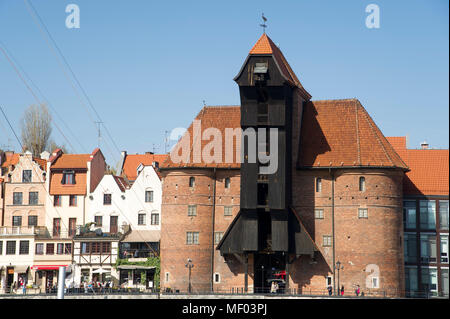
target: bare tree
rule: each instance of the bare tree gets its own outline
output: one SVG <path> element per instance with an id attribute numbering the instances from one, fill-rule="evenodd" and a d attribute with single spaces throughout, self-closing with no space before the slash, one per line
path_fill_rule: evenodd
<path id="1" fill-rule="evenodd" d="M 47 148 L 52 130 L 51 124 L 52 118 L 50 113 L 46 105 L 42 104 L 43 105 L 30 105 L 24 113 L 21 122 L 21 134 L 23 147 L 32 152 L 33 156 L 37 157 Z"/>
<path id="2" fill-rule="evenodd" d="M 68 149 L 65 144 L 59 145 L 61 144 L 57 144 L 53 139 L 50 139 L 47 144 L 47 148 L 46 149 L 50 154 L 57 149 L 61 149 L 64 154 L 68 154 L 70 153 Z"/>

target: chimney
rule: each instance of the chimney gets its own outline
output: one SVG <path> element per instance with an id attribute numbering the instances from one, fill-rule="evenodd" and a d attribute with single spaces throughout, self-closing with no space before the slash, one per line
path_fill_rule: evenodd
<path id="1" fill-rule="evenodd" d="M 420 144 L 421 145 L 421 149 L 426 150 L 424 149 L 429 149 L 429 144 L 425 141 Z"/>

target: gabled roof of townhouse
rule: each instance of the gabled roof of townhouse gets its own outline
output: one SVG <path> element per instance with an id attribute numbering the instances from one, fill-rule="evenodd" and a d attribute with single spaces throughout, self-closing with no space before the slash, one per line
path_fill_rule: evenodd
<path id="1" fill-rule="evenodd" d="M 1 167 L 5 168 L 8 167 L 14 167 L 19 163 L 20 157 L 23 154 L 10 152 L 5 152 L 5 160 L 2 164 Z M 47 161 L 44 159 L 33 157 L 33 161 L 35 161 L 40 167 L 43 171 L 46 171 L 47 167 Z"/>
<path id="2" fill-rule="evenodd" d="M 61 149 L 57 149 L 54 151 L 49 159 L 51 175 L 50 186 L 50 195 L 86 195 L 86 188 L 87 178 L 85 172 L 87 172 L 88 166 L 88 162 L 91 162 L 94 157 L 98 154 L 102 156 L 101 149 L 97 148 L 90 154 L 64 154 Z M 75 185 L 63 185 L 61 178 L 55 177 L 54 174 L 60 174 L 62 178 L 62 172 L 65 170 L 75 170 L 81 173 L 75 176 Z"/>
<path id="3" fill-rule="evenodd" d="M 407 149 L 407 139 L 404 137 L 387 137 L 387 139 L 406 163 L 410 169 L 403 181 L 403 193 L 406 195 L 449 195 L 449 149 Z"/>
<path id="4" fill-rule="evenodd" d="M 165 161 L 168 156 L 167 154 L 154 154 L 149 152 L 144 154 L 124 154 L 123 164 L 121 168 L 121 176 L 126 178 L 129 181 L 135 181 L 138 175 L 137 173 L 137 169 L 141 164 L 145 166 L 152 166 L 155 161 L 161 165 Z M 155 170 L 160 178 L 159 172 L 155 168 Z"/>

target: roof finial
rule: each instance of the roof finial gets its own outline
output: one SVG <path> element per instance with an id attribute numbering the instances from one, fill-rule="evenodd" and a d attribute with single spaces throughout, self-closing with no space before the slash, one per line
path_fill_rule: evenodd
<path id="1" fill-rule="evenodd" d="M 268 20 L 267 19 L 264 15 L 264 13 L 262 13 L 263 24 L 260 24 L 261 27 L 263 27 L 264 33 L 265 35 L 265 28 L 268 26 L 264 23 Z"/>

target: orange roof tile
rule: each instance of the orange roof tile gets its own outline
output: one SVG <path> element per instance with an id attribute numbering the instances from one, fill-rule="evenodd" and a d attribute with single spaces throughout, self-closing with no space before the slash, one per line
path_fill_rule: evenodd
<path id="1" fill-rule="evenodd" d="M 240 168 L 240 165 L 234 155 L 234 163 L 225 163 L 225 129 L 229 128 L 233 129 L 240 128 L 240 120 L 241 116 L 240 111 L 240 106 L 205 106 L 194 119 L 201 121 L 201 135 L 207 128 L 216 128 L 221 132 L 222 138 L 222 163 L 205 163 L 202 158 L 199 163 L 194 163 L 194 145 L 193 122 L 190 126 L 184 136 L 189 133 L 190 141 L 190 154 L 189 163 L 174 163 L 169 155 L 167 159 L 161 166 L 161 168 L 192 167 L 201 167 L 236 168 Z M 201 140 L 201 150 L 203 150 L 205 145 L 209 144 L 211 140 Z M 233 151 L 235 155 L 235 151 L 236 143 L 233 143 L 234 146 Z M 236 142 L 240 145 L 240 140 Z"/>
<path id="2" fill-rule="evenodd" d="M 406 173 L 406 177 L 403 184 L 403 191 L 405 195 L 449 195 L 449 149 L 406 149 L 406 137 L 389 137 L 387 138 L 409 167 L 410 171 Z"/>
<path id="3" fill-rule="evenodd" d="M 298 163 L 298 167 L 395 167 L 407 170 L 407 166 L 386 139 L 367 112 L 357 99 L 311 101 L 305 104 L 303 115 L 301 133 L 301 156 Z"/>
<path id="4" fill-rule="evenodd" d="M 132 181 L 136 180 L 137 176 L 137 169 L 140 164 L 147 166 L 152 166 L 153 162 L 157 162 L 160 164 L 164 162 L 168 156 L 167 154 L 134 154 L 126 155 L 123 166 L 122 171 L 128 180 Z"/>
<path id="5" fill-rule="evenodd" d="M 19 161 L 20 154 L 18 153 L 15 153 L 11 154 L 7 154 L 5 160 L 2 164 L 2 167 L 8 167 L 12 165 L 17 165 L 17 164 Z"/>
<path id="6" fill-rule="evenodd" d="M 281 72 L 287 81 L 300 89 L 307 99 L 311 99 L 311 96 L 303 87 L 296 75 L 293 71 L 280 49 L 273 42 L 268 36 L 264 33 L 249 52 L 249 55 L 272 55 L 280 69 Z"/>
<path id="7" fill-rule="evenodd" d="M 391 167 L 407 170 L 407 166 L 386 139 L 358 100 L 354 99 L 330 100 L 309 102 L 304 106 L 301 136 L 301 156 L 298 162 L 299 168 L 318 167 Z M 193 138 L 193 122 L 187 131 L 190 137 L 190 147 L 191 151 L 189 163 L 174 163 L 170 157 L 160 166 L 164 168 L 191 167 L 241 168 L 236 158 L 234 158 L 234 163 L 225 163 L 225 128 L 240 128 L 240 106 L 224 107 L 207 107 L 203 108 L 195 119 L 200 120 L 202 132 L 209 128 L 218 128 L 222 135 L 222 163 L 205 163 L 202 158 L 200 163 L 194 163 L 193 156 L 194 143 Z M 201 149 L 210 142 L 209 140 L 201 140 Z M 234 153 L 237 146 L 234 144 Z"/>
<path id="8" fill-rule="evenodd" d="M 61 154 L 51 166 L 51 169 L 87 169 L 87 162 L 91 160 L 90 159 L 91 154 Z"/>

